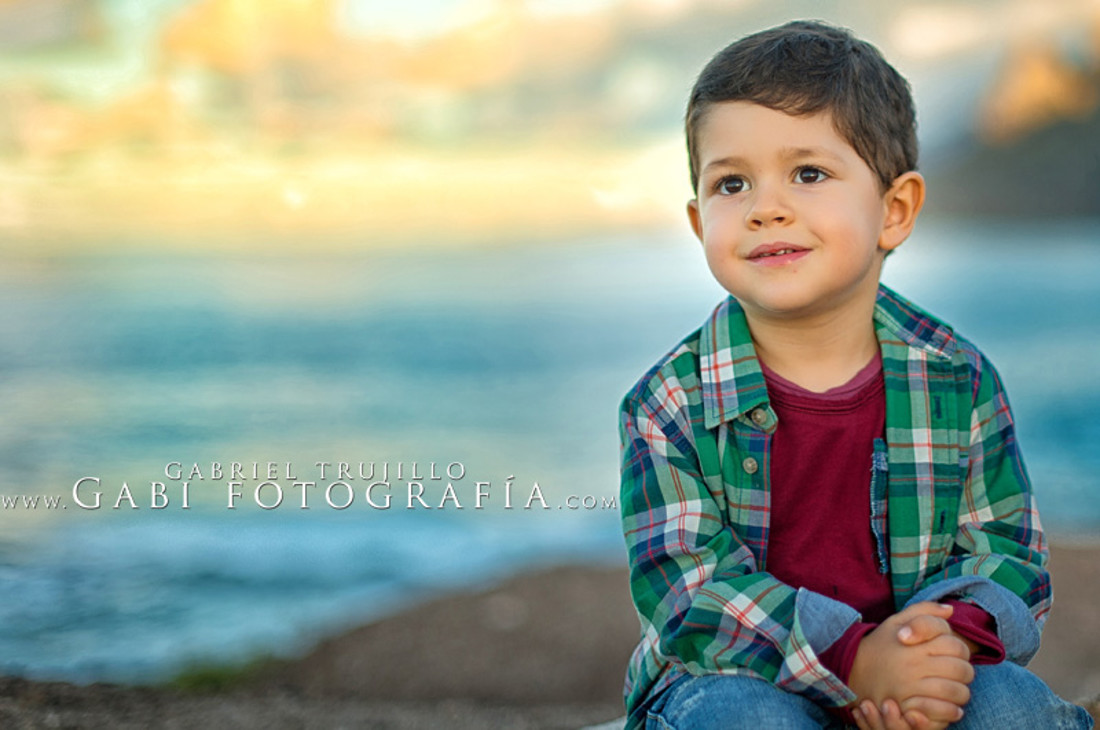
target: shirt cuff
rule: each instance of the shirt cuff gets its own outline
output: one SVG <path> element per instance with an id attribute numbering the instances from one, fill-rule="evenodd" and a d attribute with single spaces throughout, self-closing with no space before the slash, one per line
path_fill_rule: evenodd
<path id="1" fill-rule="evenodd" d="M 1039 627 L 1022 599 L 988 578 L 980 576 L 959 576 L 936 582 L 924 588 L 910 598 L 906 605 L 924 601 L 943 601 L 949 598 L 960 598 L 981 608 L 991 615 L 996 625 L 996 633 L 1003 646 L 1007 660 L 1025 666 L 1038 650 L 1040 641 Z"/>
<path id="2" fill-rule="evenodd" d="M 971 655 L 970 662 L 975 665 L 1001 663 L 1005 658 L 1004 645 L 996 634 L 996 622 L 988 612 L 977 606 L 958 600 L 950 599 L 943 602 L 953 607 L 953 613 L 947 620 L 953 631 L 962 637 L 968 639 L 978 645 L 979 651 Z"/>
<path id="3" fill-rule="evenodd" d="M 806 639 L 813 651 L 818 656 L 836 642 L 861 616 L 857 611 L 844 603 L 801 587 L 796 594 L 796 610 Z"/>

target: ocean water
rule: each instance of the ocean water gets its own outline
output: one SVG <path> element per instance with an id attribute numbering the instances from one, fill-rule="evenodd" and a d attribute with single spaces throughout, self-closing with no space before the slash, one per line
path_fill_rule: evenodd
<path id="1" fill-rule="evenodd" d="M 37 258 L 6 254 L 0 261 L 0 561 L 0 672 L 46 679 L 157 681 L 193 663 L 241 661 L 260 653 L 290 654 L 326 634 L 429 598 L 542 566 L 567 562 L 622 564 L 617 517 L 617 402 L 649 364 L 700 323 L 721 296 L 688 234 L 663 232 L 512 247 L 388 249 L 336 255 L 166 253 L 149 250 Z M 1045 525 L 1056 540 L 1100 537 L 1098 421 L 1100 341 L 1100 221 L 1014 225 L 930 221 L 888 262 L 884 279 L 974 340 L 996 362 L 1010 393 Z"/>

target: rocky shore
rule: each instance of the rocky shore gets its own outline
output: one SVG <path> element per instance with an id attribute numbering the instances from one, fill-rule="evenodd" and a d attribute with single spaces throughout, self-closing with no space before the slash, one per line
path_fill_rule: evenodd
<path id="1" fill-rule="evenodd" d="M 0 728 L 112 728 L 117 730 L 211 728 L 304 729 L 363 728 L 393 730 L 446 727 L 455 730 L 496 728 L 572 730 L 622 715 L 620 691 L 625 663 L 635 639 L 636 623 L 628 597 L 626 570 L 565 567 L 516 577 L 489 590 L 451 596 L 326 640 L 295 661 L 267 663 L 242 671 L 197 675 L 171 687 L 133 687 L 99 684 L 85 686 L 0 677 Z M 1065 546 L 1055 547 L 1051 563 L 1057 597 L 1041 651 L 1031 667 L 1064 697 L 1088 705 L 1094 716 L 1100 714 L 1100 554 L 1100 548 Z"/>

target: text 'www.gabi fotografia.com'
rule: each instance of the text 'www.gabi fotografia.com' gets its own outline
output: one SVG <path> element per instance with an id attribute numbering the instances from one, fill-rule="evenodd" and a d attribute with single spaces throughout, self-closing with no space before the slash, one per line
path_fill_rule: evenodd
<path id="1" fill-rule="evenodd" d="M 454 510 L 496 508 L 508 510 L 568 509 L 573 510 L 618 509 L 615 497 L 571 494 L 552 505 L 537 481 L 522 483 L 512 475 L 494 481 L 470 477 L 463 462 L 314 462 L 302 471 L 292 462 L 253 462 L 167 463 L 161 477 L 141 483 L 123 481 L 113 485 L 94 475 L 82 476 L 72 484 L 71 503 L 81 510 L 189 509 L 199 489 L 205 502 L 217 500 L 228 510 L 254 506 L 264 510 L 289 509 L 307 510 L 314 509 L 344 510 L 357 506 L 373 510 Z M 2 495 L 4 508 L 11 509 L 29 500 L 27 495 Z M 46 508 L 67 508 L 59 497 L 43 497 Z"/>

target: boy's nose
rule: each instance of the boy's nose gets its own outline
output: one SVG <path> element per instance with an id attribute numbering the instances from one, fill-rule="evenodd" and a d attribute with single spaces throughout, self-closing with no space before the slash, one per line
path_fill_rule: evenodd
<path id="1" fill-rule="evenodd" d="M 752 204 L 747 213 L 747 222 L 750 227 L 755 228 L 786 222 L 791 218 L 791 211 L 780 195 L 768 189 L 758 189 L 752 199 Z"/>

